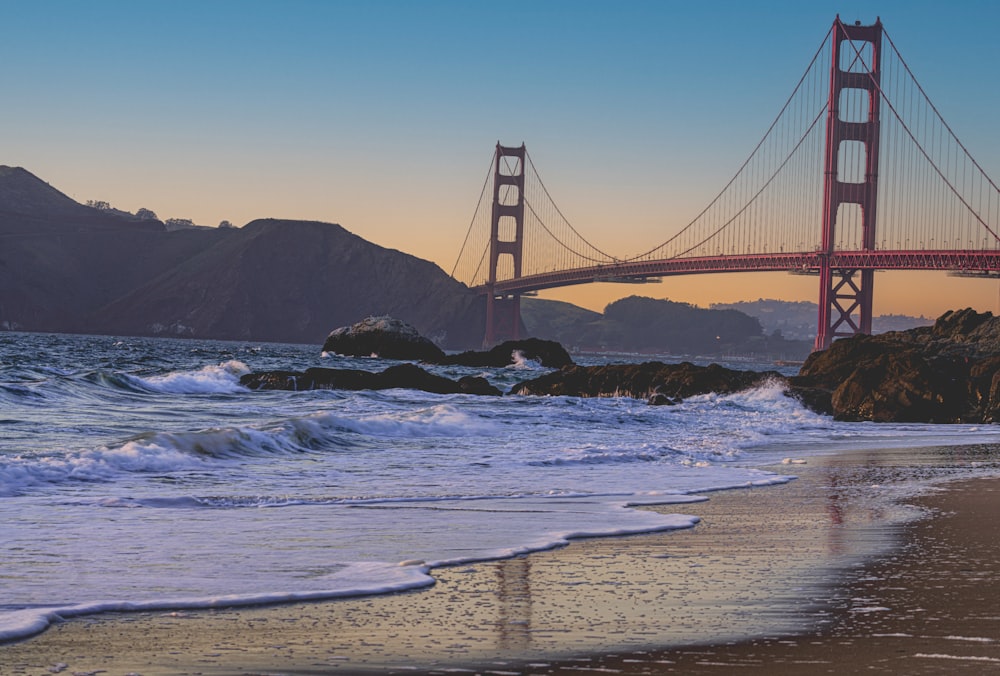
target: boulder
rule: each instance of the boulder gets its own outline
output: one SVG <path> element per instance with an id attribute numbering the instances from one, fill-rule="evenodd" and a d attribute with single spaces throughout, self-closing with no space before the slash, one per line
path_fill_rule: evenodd
<path id="1" fill-rule="evenodd" d="M 444 352 L 410 325 L 390 317 L 369 317 L 351 326 L 339 328 L 330 333 L 323 345 L 322 351 L 347 356 L 364 357 L 373 356 L 388 359 L 423 361 L 436 364 L 445 356 Z"/>
<path id="2" fill-rule="evenodd" d="M 512 388 L 511 394 L 546 395 L 588 397 L 621 396 L 645 399 L 654 405 L 675 403 L 686 397 L 713 392 L 723 394 L 745 390 L 772 380 L 784 381 L 784 377 L 773 371 L 761 372 L 733 370 L 714 364 L 698 366 L 688 362 L 677 364 L 666 364 L 659 362 L 647 362 L 640 364 L 618 364 L 583 367 L 574 365 L 521 383 Z"/>
<path id="3" fill-rule="evenodd" d="M 241 377 L 240 384 L 252 390 L 287 390 L 298 391 L 322 389 L 357 390 L 411 389 L 441 394 L 470 394 L 500 396 L 502 392 L 488 383 L 485 378 L 468 376 L 456 381 L 430 373 L 413 364 L 399 364 L 380 372 L 374 372 L 352 369 L 310 368 L 302 372 L 280 370 L 250 373 Z"/>
<path id="4" fill-rule="evenodd" d="M 536 338 L 507 341 L 487 351 L 469 351 L 458 354 L 446 356 L 437 363 L 475 367 L 496 367 L 500 368 L 517 363 L 519 359 L 535 361 L 545 367 L 558 368 L 573 364 L 571 357 L 560 343 Z"/>
<path id="5" fill-rule="evenodd" d="M 989 313 L 978 313 L 971 309 L 945 312 L 932 326 L 872 336 L 860 335 L 835 341 L 828 350 L 814 353 L 808 358 L 797 376 L 790 378 L 790 393 L 820 412 L 829 413 L 839 420 L 863 420 L 883 422 L 989 422 L 1000 420 L 1000 320 Z"/>

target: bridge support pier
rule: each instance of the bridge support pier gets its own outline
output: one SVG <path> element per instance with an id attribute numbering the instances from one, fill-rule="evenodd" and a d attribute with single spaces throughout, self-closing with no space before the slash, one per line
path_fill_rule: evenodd
<path id="1" fill-rule="evenodd" d="M 496 297 L 492 292 L 487 296 L 486 321 L 486 334 L 482 346 L 487 349 L 505 340 L 519 340 L 522 336 L 522 321 L 520 311 L 520 294 Z"/>
<path id="2" fill-rule="evenodd" d="M 526 151 L 524 143 L 518 147 L 505 147 L 498 142 L 494 158 L 493 202 L 491 224 L 489 275 L 486 314 L 486 329 L 482 347 L 488 348 L 504 340 L 521 338 L 520 294 L 497 297 L 494 290 L 498 275 L 508 280 L 522 277 L 522 263 L 524 228 L 524 196 Z"/>
<path id="3" fill-rule="evenodd" d="M 836 337 L 871 333 L 874 269 L 850 269 L 830 268 L 830 257 L 835 251 L 837 218 L 842 204 L 857 204 L 861 213 L 861 250 L 875 251 L 875 241 L 880 120 L 880 66 L 882 27 L 880 20 L 871 26 L 845 25 L 838 17 L 833 24 L 831 79 L 826 132 L 826 155 L 824 189 L 823 235 L 820 271 L 820 293 L 818 327 L 814 346 L 816 350 L 827 349 Z M 863 92 L 869 100 L 867 120 L 844 119 L 841 115 L 842 93 Z M 842 152 L 844 143 L 860 144 L 864 149 L 864 180 L 849 180 L 860 168 L 847 165 L 854 153 Z"/>

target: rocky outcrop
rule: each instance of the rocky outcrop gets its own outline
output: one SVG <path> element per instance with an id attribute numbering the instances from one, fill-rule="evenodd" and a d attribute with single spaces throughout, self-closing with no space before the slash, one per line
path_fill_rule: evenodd
<path id="1" fill-rule="evenodd" d="M 375 356 L 387 359 L 412 360 L 436 363 L 444 359 L 445 353 L 431 341 L 421 335 L 414 327 L 399 320 L 389 317 L 369 317 L 351 326 L 339 328 L 330 333 L 323 345 L 322 351 L 347 356 Z"/>
<path id="2" fill-rule="evenodd" d="M 964 422 L 975 423 L 1000 421 L 1000 320 L 989 313 L 978 313 L 971 309 L 946 312 L 932 326 L 872 336 L 861 335 L 836 341 L 828 350 L 815 353 L 808 358 L 797 376 L 790 379 L 790 393 L 814 409 L 845 421 L 910 422 Z"/>
<path id="3" fill-rule="evenodd" d="M 488 383 L 485 378 L 468 376 L 455 381 L 428 372 L 414 364 L 399 364 L 380 372 L 351 369 L 312 368 L 303 371 L 285 371 L 281 370 L 257 372 L 241 376 L 240 384 L 252 390 L 287 390 L 298 391 L 322 389 L 355 390 L 413 389 L 440 394 L 470 394 L 500 396 L 502 392 Z"/>
<path id="4" fill-rule="evenodd" d="M 786 378 L 776 372 L 734 371 L 714 364 L 702 368 L 689 363 L 670 365 L 657 362 L 587 367 L 571 366 L 519 384 L 510 391 L 515 394 L 586 396 L 625 396 L 647 399 L 650 404 L 672 404 L 685 397 L 710 392 L 727 394 L 774 381 L 785 383 L 789 393 L 811 409 L 845 421 L 966 423 L 1000 422 L 1000 318 L 966 309 L 943 314 L 932 326 L 872 336 L 861 335 L 836 341 L 828 350 L 811 354 L 796 377 Z"/>
<path id="5" fill-rule="evenodd" d="M 659 362 L 648 362 L 641 364 L 621 364 L 594 366 L 569 366 L 537 378 L 520 383 L 510 390 L 512 394 L 590 397 L 619 396 L 647 399 L 653 404 L 670 404 L 687 397 L 712 392 L 723 394 L 745 390 L 775 379 L 783 382 L 784 378 L 776 372 L 760 372 L 733 370 L 714 364 L 699 366 L 686 362 L 678 364 L 666 364 Z"/>
<path id="6" fill-rule="evenodd" d="M 544 367 L 559 368 L 573 364 L 571 357 L 562 345 L 557 342 L 535 338 L 507 341 L 487 351 L 469 351 L 453 355 L 447 355 L 437 363 L 448 365 L 458 365 L 474 367 L 494 367 L 501 368 L 516 363 L 519 359 L 535 361 Z"/>

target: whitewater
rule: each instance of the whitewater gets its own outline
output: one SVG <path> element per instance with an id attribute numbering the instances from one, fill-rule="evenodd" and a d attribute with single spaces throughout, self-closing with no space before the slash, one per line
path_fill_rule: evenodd
<path id="1" fill-rule="evenodd" d="M 0 335 L 0 641 L 18 640 L 44 630 L 53 620 L 108 611 L 187 609 L 314 600 L 412 589 L 434 584 L 433 568 L 519 555 L 563 545 L 573 538 L 630 534 L 696 527 L 698 518 L 685 514 L 684 505 L 724 488 L 761 488 L 795 479 L 765 468 L 843 449 L 998 443 L 1000 430 L 994 426 L 881 425 L 837 422 L 804 409 L 777 384 L 734 395 L 693 397 L 676 406 L 653 407 L 629 398 L 438 395 L 406 390 L 371 392 L 252 392 L 240 386 L 238 377 L 251 371 L 322 367 L 382 370 L 393 362 L 323 355 L 316 346 L 234 342 L 9 333 Z M 507 368 L 426 367 L 446 377 L 483 376 L 502 390 L 548 370 L 524 361 Z M 996 472 L 994 464 L 972 463 L 966 472 Z M 666 514 L 640 508 L 650 504 L 673 505 Z"/>

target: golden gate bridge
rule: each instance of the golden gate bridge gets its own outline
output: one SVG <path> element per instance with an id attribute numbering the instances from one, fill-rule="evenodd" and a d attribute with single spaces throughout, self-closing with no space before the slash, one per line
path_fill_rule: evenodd
<path id="1" fill-rule="evenodd" d="M 596 247 L 568 221 L 547 190 L 524 146 L 497 146 L 479 201 L 452 275 L 487 297 L 485 344 L 520 336 L 520 296 L 544 289 L 596 282 L 635 282 L 675 275 L 735 272 L 792 272 L 819 276 L 819 312 L 815 349 L 825 349 L 835 338 L 871 332 L 874 272 L 878 270 L 941 270 L 963 275 L 992 275 L 1000 271 L 1000 190 L 953 132 L 907 66 L 879 19 L 874 25 L 845 24 L 838 17 L 787 100 L 751 154 L 709 204 L 686 225 L 659 244 L 641 253 L 617 257 Z"/>

